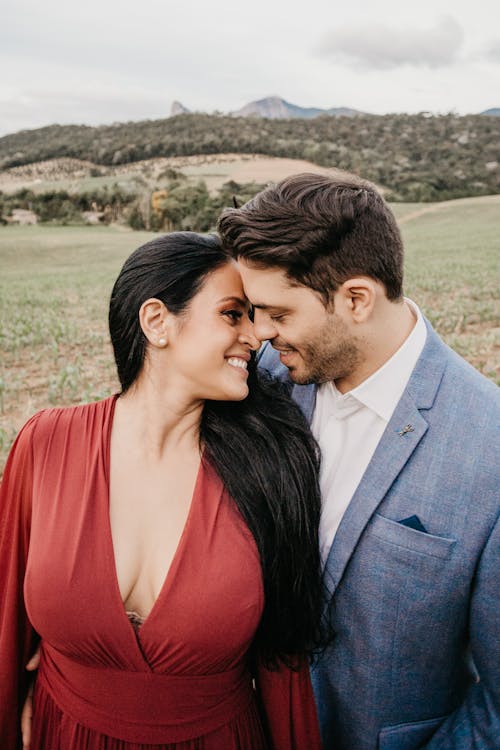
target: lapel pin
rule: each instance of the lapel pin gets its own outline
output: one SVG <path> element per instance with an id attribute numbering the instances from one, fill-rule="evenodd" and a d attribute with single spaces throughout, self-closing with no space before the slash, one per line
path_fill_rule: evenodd
<path id="1" fill-rule="evenodd" d="M 397 434 L 402 437 L 407 434 L 414 431 L 414 427 L 410 424 L 405 425 L 401 430 L 397 431 Z"/>

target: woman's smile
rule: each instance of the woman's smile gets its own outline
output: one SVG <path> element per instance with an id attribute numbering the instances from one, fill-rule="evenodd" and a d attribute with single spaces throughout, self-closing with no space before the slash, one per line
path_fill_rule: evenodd
<path id="1" fill-rule="evenodd" d="M 237 369 L 241 372 L 246 376 L 249 374 L 247 370 L 248 366 L 248 362 L 250 358 L 249 355 L 239 356 L 234 356 L 234 355 L 227 358 L 227 363 L 232 367 Z"/>

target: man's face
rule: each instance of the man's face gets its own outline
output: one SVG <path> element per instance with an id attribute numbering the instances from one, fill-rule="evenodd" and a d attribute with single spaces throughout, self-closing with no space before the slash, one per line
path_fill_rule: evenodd
<path id="1" fill-rule="evenodd" d="M 282 269 L 274 267 L 262 269 L 249 264 L 241 257 L 238 264 L 243 281 L 245 293 L 254 308 L 254 332 L 260 340 L 270 340 L 273 347 L 280 352 L 280 360 L 288 368 L 291 379 L 298 384 L 321 383 L 351 375 L 361 359 L 357 338 L 350 331 L 349 320 L 324 305 L 319 294 L 305 286 L 293 284 Z"/>

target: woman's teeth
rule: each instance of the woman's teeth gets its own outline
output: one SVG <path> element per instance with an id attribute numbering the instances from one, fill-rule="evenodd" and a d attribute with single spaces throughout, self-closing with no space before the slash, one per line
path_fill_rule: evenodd
<path id="1" fill-rule="evenodd" d="M 230 357 L 229 359 L 228 357 L 228 362 L 231 366 L 238 367 L 242 369 L 247 370 L 247 362 L 243 359 L 238 358 L 234 357 Z"/>

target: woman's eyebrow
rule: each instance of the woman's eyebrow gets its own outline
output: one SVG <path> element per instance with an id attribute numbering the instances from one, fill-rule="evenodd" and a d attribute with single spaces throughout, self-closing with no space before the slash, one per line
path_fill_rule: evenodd
<path id="1" fill-rule="evenodd" d="M 234 302 L 244 307 L 250 306 L 248 305 L 250 304 L 247 299 L 243 299 L 237 296 L 230 295 L 222 298 L 219 301 L 219 303 L 232 302 Z"/>

